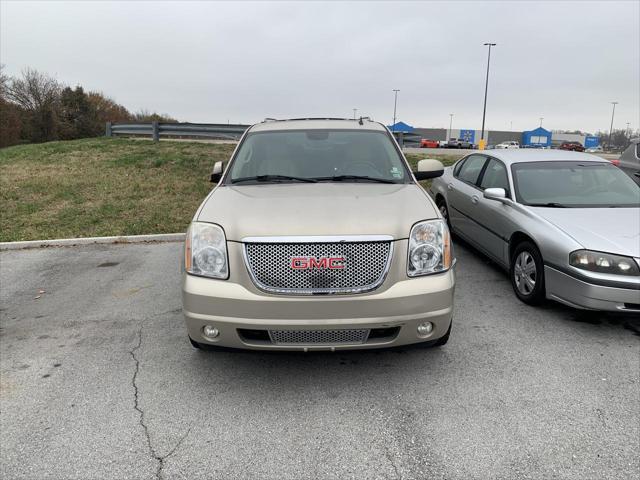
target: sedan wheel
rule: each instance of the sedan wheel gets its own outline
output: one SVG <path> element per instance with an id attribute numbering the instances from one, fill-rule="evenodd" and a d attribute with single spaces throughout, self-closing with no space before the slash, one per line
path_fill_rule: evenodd
<path id="1" fill-rule="evenodd" d="M 524 295 L 530 295 L 535 288 L 536 280 L 536 266 L 532 256 L 528 252 L 524 251 L 517 256 L 514 269 L 515 281 L 518 290 Z"/>
<path id="2" fill-rule="evenodd" d="M 517 245 L 513 252 L 510 268 L 510 279 L 515 293 L 518 298 L 524 302 L 530 304 L 537 304 L 544 300 L 545 296 L 544 277 L 544 268 L 541 254 L 535 245 L 527 240 Z"/>
<path id="3" fill-rule="evenodd" d="M 440 212 L 443 218 L 446 222 L 449 229 L 451 232 L 451 225 L 447 206 L 446 201 L 442 199 L 440 199 L 437 204 L 438 209 Z"/>

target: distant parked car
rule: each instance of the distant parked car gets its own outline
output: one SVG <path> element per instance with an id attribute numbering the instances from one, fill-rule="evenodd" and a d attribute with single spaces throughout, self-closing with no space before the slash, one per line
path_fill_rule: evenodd
<path id="1" fill-rule="evenodd" d="M 435 140 L 427 139 L 421 139 L 420 144 L 420 148 L 439 148 L 439 141 Z"/>
<path id="2" fill-rule="evenodd" d="M 559 147 L 560 150 L 575 151 L 580 152 L 584 152 L 585 150 L 584 146 L 580 143 L 576 141 L 571 141 L 569 142 L 563 142 Z"/>
<path id="3" fill-rule="evenodd" d="M 611 161 L 617 166 L 633 179 L 636 183 L 640 185 L 640 137 L 632 140 L 629 146 L 621 155 L 618 161 Z"/>
<path id="4" fill-rule="evenodd" d="M 496 145 L 494 149 L 519 149 L 520 147 L 519 143 L 516 141 L 507 141 Z"/>
<path id="5" fill-rule="evenodd" d="M 464 139 L 450 138 L 448 142 L 447 143 L 447 148 L 470 149 L 472 148 L 472 143 Z"/>
<path id="6" fill-rule="evenodd" d="M 438 142 L 439 148 L 447 148 L 448 142 L 447 140 L 439 140 Z"/>
<path id="7" fill-rule="evenodd" d="M 591 147 L 586 149 L 585 152 L 590 153 L 601 153 L 603 152 L 603 148 L 600 146 L 594 146 L 596 147 Z"/>
<path id="8" fill-rule="evenodd" d="M 449 222 L 451 230 L 507 270 L 516 296 L 525 303 L 536 303 L 548 298 L 576 308 L 640 314 L 640 189 L 628 176 L 602 158 L 585 153 L 521 149 L 515 152 L 472 153 L 445 170 L 444 175 L 433 180 L 430 190 L 442 215 Z M 635 149 L 634 158 L 639 158 Z"/>

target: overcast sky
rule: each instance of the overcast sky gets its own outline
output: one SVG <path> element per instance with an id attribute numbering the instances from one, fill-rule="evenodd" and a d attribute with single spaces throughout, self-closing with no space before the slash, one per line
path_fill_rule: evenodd
<path id="1" fill-rule="evenodd" d="M 618 101 L 614 128 L 640 127 L 640 2 L 515 2 L 179 2 L 159 1 L 137 2 L 36 2 L 0 1 L 0 59 L 11 76 L 28 66 L 51 74 L 64 83 L 103 92 L 133 111 L 144 109 L 170 114 L 181 121 L 253 123 L 266 117 L 353 116 L 353 109 L 390 125 L 393 115 L 393 88 L 400 89 L 397 119 L 419 127 L 448 127 L 449 113 L 454 113 L 453 128 L 481 128 L 488 40 L 498 44 L 492 49 L 487 112 L 487 129 L 535 129 L 543 116 L 543 126 L 550 129 L 608 130 L 611 116 L 611 101 Z"/>

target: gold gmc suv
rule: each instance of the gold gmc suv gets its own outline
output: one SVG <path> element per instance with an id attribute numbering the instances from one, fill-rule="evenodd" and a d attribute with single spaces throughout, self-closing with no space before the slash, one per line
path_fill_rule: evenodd
<path id="1" fill-rule="evenodd" d="M 248 349 L 306 351 L 360 349 L 398 346 L 422 342 L 436 346 L 447 343 L 451 330 L 455 281 L 450 233 L 437 207 L 417 181 L 443 175 L 443 165 L 435 160 L 421 160 L 414 174 L 388 129 L 379 123 L 363 118 L 270 120 L 251 126 L 244 134 L 225 169 L 220 161 L 214 165 L 211 181 L 218 182 L 196 212 L 186 234 L 182 291 L 184 316 L 192 345 L 198 349 L 204 345 Z"/>

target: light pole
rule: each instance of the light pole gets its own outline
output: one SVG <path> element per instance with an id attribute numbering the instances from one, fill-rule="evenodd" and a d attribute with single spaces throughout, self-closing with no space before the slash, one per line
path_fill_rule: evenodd
<path id="1" fill-rule="evenodd" d="M 487 100 L 488 84 L 489 75 L 490 57 L 491 47 L 497 45 L 494 43 L 484 43 L 484 45 L 489 47 L 488 50 L 488 57 L 486 75 L 485 92 L 484 99 L 483 116 L 482 121 L 481 140 L 485 139 L 484 138 L 485 125 L 486 107 Z"/>
<path id="2" fill-rule="evenodd" d="M 452 121 L 454 114 L 452 113 L 450 113 L 450 122 L 448 134 L 446 139 L 444 140 L 449 140 L 447 139 L 451 138 L 452 122 Z"/>
<path id="3" fill-rule="evenodd" d="M 395 132 L 396 117 L 397 103 L 397 98 L 398 92 L 401 90 L 397 89 L 393 89 L 394 93 L 395 91 L 394 104 L 394 109 L 393 120 L 392 131 Z"/>
<path id="4" fill-rule="evenodd" d="M 542 122 L 544 118 L 545 117 L 539 117 L 540 123 L 540 127 L 542 127 Z"/>
<path id="5" fill-rule="evenodd" d="M 608 145 L 608 148 L 611 148 L 612 133 L 614 118 L 615 110 L 615 106 L 620 102 L 615 101 L 610 103 L 613 105 L 612 112 L 611 122 L 610 129 Z"/>
<path id="6" fill-rule="evenodd" d="M 353 108 L 353 119 L 355 120 L 356 118 L 356 114 L 358 109 L 357 108 Z"/>

